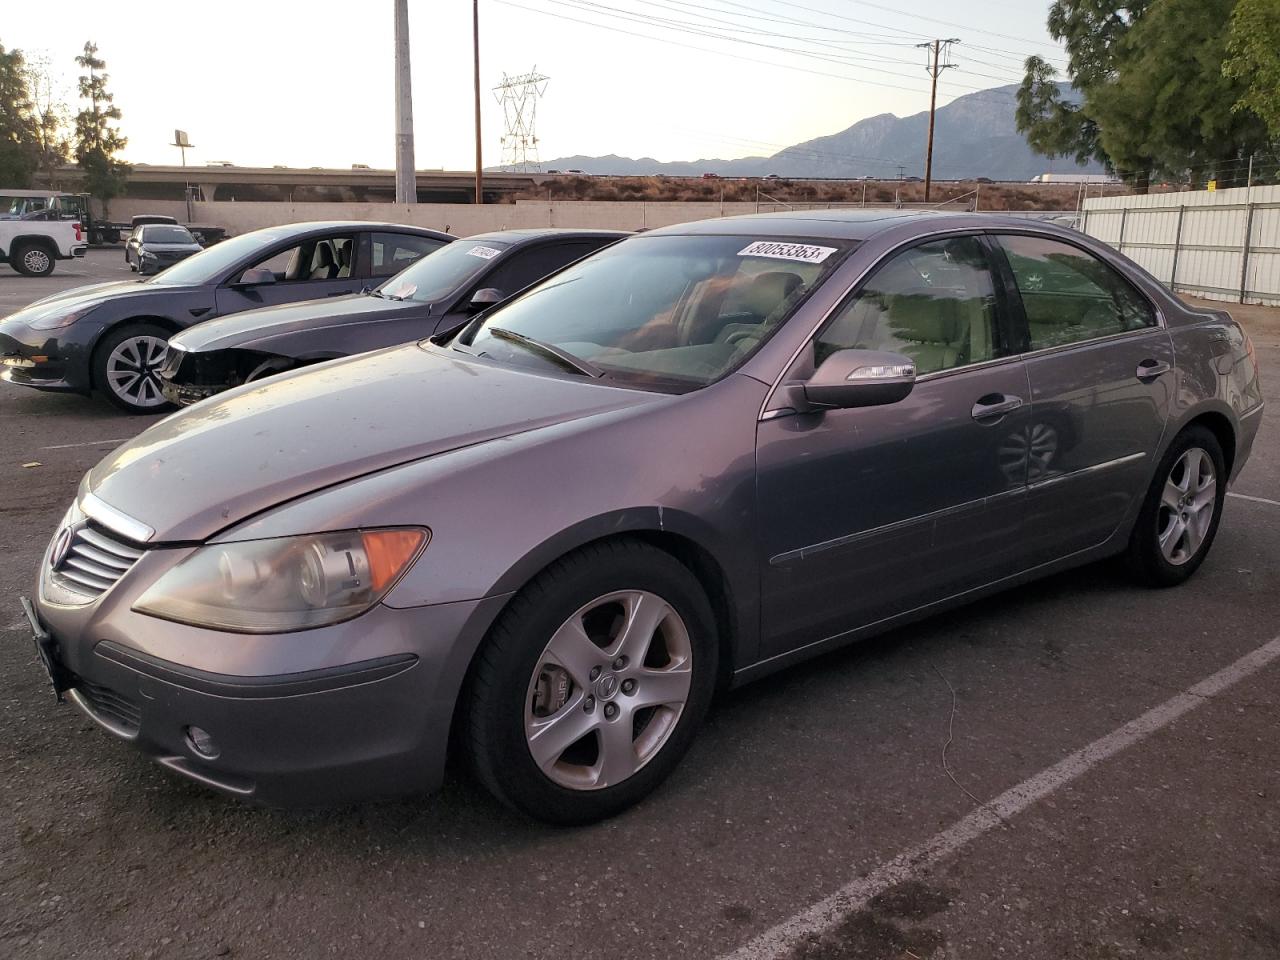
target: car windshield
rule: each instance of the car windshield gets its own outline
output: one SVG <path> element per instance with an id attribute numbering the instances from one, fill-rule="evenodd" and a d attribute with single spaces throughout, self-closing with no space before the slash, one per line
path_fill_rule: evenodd
<path id="1" fill-rule="evenodd" d="M 142 242 L 149 243 L 195 244 L 194 238 L 186 228 L 179 226 L 154 226 L 145 228 L 142 235 Z"/>
<path id="2" fill-rule="evenodd" d="M 211 282 L 223 272 L 240 261 L 256 254 L 265 254 L 267 248 L 288 239 L 289 233 L 273 228 L 255 231 L 225 240 L 185 259 L 144 282 L 162 285 L 177 285 L 202 284 Z"/>
<path id="3" fill-rule="evenodd" d="M 486 265 L 508 248 L 509 244 L 490 240 L 461 240 L 446 245 L 422 258 L 389 279 L 378 288 L 378 292 L 386 296 L 422 302 L 432 302 L 440 300 L 455 292 L 483 270 Z"/>
<path id="4" fill-rule="evenodd" d="M 625 385 L 676 392 L 705 386 L 731 372 L 789 318 L 799 304 L 854 246 L 847 241 L 741 236 L 658 236 L 630 238 L 568 268 L 463 330 L 454 342 L 459 349 L 504 362 L 541 368 L 566 366 L 544 349 L 547 345 L 583 361 Z"/>

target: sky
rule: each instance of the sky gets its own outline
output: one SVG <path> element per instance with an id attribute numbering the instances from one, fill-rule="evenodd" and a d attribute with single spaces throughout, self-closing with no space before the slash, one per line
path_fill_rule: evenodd
<path id="1" fill-rule="evenodd" d="M 501 163 L 502 109 L 492 89 L 505 78 L 535 70 L 549 77 L 537 105 L 538 150 L 543 160 L 572 154 L 642 156 L 673 161 L 769 154 L 792 143 L 837 132 L 866 117 L 888 112 L 902 116 L 929 108 L 925 53 L 912 45 L 935 38 L 960 38 L 939 87 L 939 105 L 967 92 L 1018 82 L 1025 56 L 1064 57 L 1044 27 L 1049 0 L 524 0 L 479 0 L 484 163 Z M 129 142 L 123 157 L 133 163 L 178 163 L 172 131 L 183 128 L 196 148 L 187 152 L 188 164 L 228 161 L 243 166 L 391 167 L 394 162 L 393 0 L 256 0 L 166 0 L 146 5 L 144 16 L 121 15 L 121 7 L 96 0 L 62 0 L 49 6 L 1 0 L 0 44 L 49 60 L 70 101 L 75 101 L 76 55 L 86 39 L 98 44 Z M 474 162 L 471 0 L 409 0 L 417 168 L 471 169 Z"/>

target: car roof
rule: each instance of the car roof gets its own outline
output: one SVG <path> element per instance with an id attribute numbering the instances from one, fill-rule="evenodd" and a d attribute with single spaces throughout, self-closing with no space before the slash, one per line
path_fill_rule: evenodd
<path id="1" fill-rule="evenodd" d="M 631 231 L 595 229 L 555 228 L 520 228 L 482 233 L 464 238 L 471 241 L 502 242 L 514 246 L 523 245 L 546 239 L 585 240 L 597 239 L 604 240 L 617 240 L 631 235 Z"/>
<path id="2" fill-rule="evenodd" d="M 907 210 L 875 208 L 825 209 L 747 215 L 699 221 L 651 230 L 646 236 L 665 235 L 745 235 L 769 237 L 797 236 L 856 241 L 863 241 L 888 230 L 913 224 L 926 229 L 985 228 L 1042 226 L 1041 222 L 992 214 L 956 213 L 931 210 Z"/>
<path id="3" fill-rule="evenodd" d="M 289 231 L 301 236 L 334 230 L 382 231 L 432 236 L 453 236 L 442 231 L 414 225 L 381 221 L 349 220 L 333 220 L 329 221 L 308 221 L 266 226 L 250 232 Z"/>

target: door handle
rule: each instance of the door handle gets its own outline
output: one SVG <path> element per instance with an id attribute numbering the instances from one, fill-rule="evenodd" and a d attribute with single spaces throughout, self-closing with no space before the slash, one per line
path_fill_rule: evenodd
<path id="1" fill-rule="evenodd" d="M 1002 417 L 1020 408 L 1023 404 L 1022 398 L 1015 396 L 1007 396 L 1003 394 L 989 394 L 980 398 L 973 407 L 971 413 L 972 418 L 977 421 L 994 420 Z"/>
<path id="2" fill-rule="evenodd" d="M 1139 380 L 1144 381 L 1154 379 L 1170 371 L 1173 367 L 1167 362 L 1148 359 L 1140 363 L 1136 371 L 1136 376 Z"/>

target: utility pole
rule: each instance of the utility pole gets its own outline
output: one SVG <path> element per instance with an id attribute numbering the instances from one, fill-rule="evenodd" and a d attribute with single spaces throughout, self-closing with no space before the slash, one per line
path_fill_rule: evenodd
<path id="1" fill-rule="evenodd" d="M 394 0 L 395 77 L 396 117 L 396 202 L 402 204 L 412 204 L 417 202 L 415 169 L 408 13 L 408 0 Z"/>
<path id="2" fill-rule="evenodd" d="M 481 127 L 480 60 L 479 29 L 479 0 L 473 0 L 473 37 L 474 59 L 474 111 L 475 141 L 475 204 L 484 203 L 483 196 L 482 138 Z"/>
<path id="3" fill-rule="evenodd" d="M 948 62 L 943 62 L 943 58 L 947 55 L 952 44 L 960 42 L 958 38 L 936 39 L 930 43 L 918 44 L 917 46 L 932 52 L 931 61 L 925 66 L 932 79 L 930 111 L 926 157 L 924 199 L 926 203 L 930 201 L 932 181 L 932 169 L 936 114 L 937 82 L 941 72 L 955 65 Z"/>

